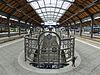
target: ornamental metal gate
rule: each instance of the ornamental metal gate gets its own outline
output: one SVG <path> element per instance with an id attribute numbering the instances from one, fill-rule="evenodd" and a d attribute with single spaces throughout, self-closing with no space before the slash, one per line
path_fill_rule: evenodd
<path id="1" fill-rule="evenodd" d="M 25 36 L 25 45 L 24 43 L 25 47 L 25 61 L 29 61 L 29 64 L 35 67 L 45 69 L 43 68 L 48 69 L 56 69 L 61 68 L 69 64 L 68 62 L 72 61 L 74 56 L 74 47 L 75 41 L 73 40 L 76 40 L 72 37 L 65 38 L 61 38 L 57 33 L 48 31 L 46 32 L 44 32 L 37 36 L 36 35 L 32 36 Z"/>

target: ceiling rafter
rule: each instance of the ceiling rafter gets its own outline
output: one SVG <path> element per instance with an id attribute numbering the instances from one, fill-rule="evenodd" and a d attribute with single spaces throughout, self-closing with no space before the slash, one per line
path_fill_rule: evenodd
<path id="1" fill-rule="evenodd" d="M 60 23 L 63 23 L 73 17 L 83 12 L 85 11 L 83 10 L 86 10 L 92 6 L 95 5 L 93 4 L 99 0 L 96 0 L 94 1 L 88 5 L 83 9 L 80 11 L 79 11 L 71 16 L 65 20 Z"/>
<path id="2" fill-rule="evenodd" d="M 38 23 L 40 24 L 38 21 L 32 18 L 26 14 L 22 11 L 18 9 L 15 7 L 13 7 L 5 1 L 3 0 L 3 3 L 10 7 L 10 8 L 14 9 L 14 8 L 18 11 L 23 13 L 23 15 L 27 15 L 26 16 L 31 18 L 29 19 L 32 19 Z"/>

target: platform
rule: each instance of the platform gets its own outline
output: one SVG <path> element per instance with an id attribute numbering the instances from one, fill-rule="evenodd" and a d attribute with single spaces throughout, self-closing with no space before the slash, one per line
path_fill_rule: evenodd
<path id="1" fill-rule="evenodd" d="M 41 74 L 34 72 L 34 73 L 23 68 L 18 64 L 18 57 L 20 53 L 24 48 L 23 41 L 24 43 L 23 39 L 20 39 L 16 40 L 2 44 L 1 46 L 0 44 L 0 74 L 3 75 L 49 75 L 45 73 L 46 74 Z M 92 44 L 88 42 L 83 40 L 84 39 L 76 39 L 76 43 L 75 50 L 80 54 L 82 62 L 81 62 L 80 66 L 75 69 L 73 67 L 73 70 L 66 73 L 58 74 L 57 75 L 99 75 L 100 73 L 100 57 L 99 59 L 100 55 L 100 47 L 95 46 L 91 45 Z M 51 75 L 55 75 L 57 74 L 48 74 Z"/>
<path id="2" fill-rule="evenodd" d="M 8 38 L 6 33 L 5 33 L 4 33 L 0 34 L 0 36 L 1 36 L 3 37 L 0 37 L 0 44 L 10 41 L 22 38 L 27 34 L 16 35 L 15 33 L 11 33 L 15 35 L 9 37 Z M 6 35 L 4 36 L 1 35 Z"/>

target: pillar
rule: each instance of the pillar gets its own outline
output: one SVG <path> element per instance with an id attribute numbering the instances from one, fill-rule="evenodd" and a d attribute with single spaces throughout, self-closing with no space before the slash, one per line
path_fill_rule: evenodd
<path id="1" fill-rule="evenodd" d="M 76 33 L 76 24 L 74 20 L 72 18 L 72 20 L 74 24 L 74 36 Z"/>
<path id="2" fill-rule="evenodd" d="M 94 19 L 93 15 L 91 15 L 91 38 L 93 38 L 93 31 Z"/>
<path id="3" fill-rule="evenodd" d="M 31 26 L 31 22 L 30 25 L 30 34 L 32 37 L 32 31 L 33 27 Z"/>
<path id="4" fill-rule="evenodd" d="M 19 28 L 18 26 L 19 34 L 20 36 L 21 34 L 21 24 L 19 19 L 18 22 L 19 26 L 18 24 Z"/>
<path id="5" fill-rule="evenodd" d="M 75 30 L 76 26 L 74 25 L 74 36 L 76 33 L 75 31 L 76 29 Z"/>
<path id="6" fill-rule="evenodd" d="M 80 21 L 80 36 L 82 36 L 82 21 Z"/>
<path id="7" fill-rule="evenodd" d="M 67 27 L 66 25 L 65 29 L 67 32 L 68 38 L 70 34 L 69 31 L 69 27 L 67 23 Z"/>
<path id="8" fill-rule="evenodd" d="M 7 23 L 8 31 L 8 37 L 10 37 L 10 23 L 9 25 L 10 21 L 10 17 L 8 15 L 7 19 Z"/>
<path id="9" fill-rule="evenodd" d="M 25 22 L 25 27 L 26 25 L 25 29 L 25 33 L 27 33 L 27 22 Z"/>
<path id="10" fill-rule="evenodd" d="M 1 34 L 2 32 L 2 28 L 4 27 L 1 27 Z"/>

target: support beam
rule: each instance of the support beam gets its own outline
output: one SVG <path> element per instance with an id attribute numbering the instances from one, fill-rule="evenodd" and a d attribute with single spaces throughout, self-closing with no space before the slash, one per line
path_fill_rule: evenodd
<path id="1" fill-rule="evenodd" d="M 61 24 L 68 20 L 81 13 L 85 11 L 91 7 L 95 5 L 95 3 L 99 0 L 94 0 L 94 1 L 85 7 L 83 8 L 85 9 L 80 10 L 82 11 L 79 11 L 76 13 L 72 15 L 68 18 L 62 21 Z M 86 12 L 91 13 L 89 11 Z"/>
<path id="2" fill-rule="evenodd" d="M 10 15 L 13 15 L 17 10 L 14 8 L 10 13 Z"/>
<path id="3" fill-rule="evenodd" d="M 26 34 L 27 32 L 27 22 L 25 22 L 25 27 L 26 25 L 25 29 Z"/>
<path id="4" fill-rule="evenodd" d="M 0 31 L 2 34 L 2 27 L 0 27 Z"/>
<path id="5" fill-rule="evenodd" d="M 93 15 L 91 15 L 91 38 L 93 38 L 93 27 L 95 23 L 95 21 Z"/>
<path id="6" fill-rule="evenodd" d="M 76 23 L 74 19 L 72 19 L 74 18 L 70 19 L 70 21 L 71 19 L 74 24 L 74 36 L 76 33 L 76 28 L 75 30 L 76 26 Z M 78 20 L 81 20 L 78 16 L 76 16 L 80 19 Z M 67 21 L 69 22 L 68 19 Z M 69 12 L 70 12 L 70 11 L 69 10 Z M 66 14 L 66 16 L 67 16 L 67 15 Z"/>
<path id="7" fill-rule="evenodd" d="M 68 35 L 70 38 L 71 33 L 70 35 L 70 26 L 68 24 Z"/>
<path id="8" fill-rule="evenodd" d="M 80 36 L 82 36 L 82 20 L 80 20 Z"/>
<path id="9" fill-rule="evenodd" d="M 7 22 L 8 32 L 8 37 L 10 37 L 10 16 L 8 14 L 7 18 Z"/>
<path id="10" fill-rule="evenodd" d="M 16 11 L 20 12 L 24 15 L 28 17 L 33 20 L 39 24 L 41 23 L 39 22 L 33 18 L 31 17 L 21 10 L 17 9 L 19 8 L 14 7 L 9 3 L 3 0 L 3 4 L 4 4 L 11 8 L 15 10 L 16 8 Z"/>
<path id="11" fill-rule="evenodd" d="M 76 22 L 72 19 L 74 18 L 70 19 L 73 21 L 74 25 L 74 36 L 76 33 L 76 28 L 75 30 L 76 26 Z"/>
<path id="12" fill-rule="evenodd" d="M 75 30 L 76 26 L 74 24 L 74 36 L 76 33 L 76 28 Z"/>
<path id="13" fill-rule="evenodd" d="M 2 16 L 6 16 L 10 15 L 11 14 L 9 14 L 5 12 L 0 9 L 0 13 Z M 9 17 L 11 18 L 18 19 L 18 17 L 12 15 Z"/>
<path id="14" fill-rule="evenodd" d="M 19 19 L 18 22 L 19 25 L 18 26 L 19 31 L 19 35 L 21 35 L 21 24 Z"/>
<path id="15" fill-rule="evenodd" d="M 30 22 L 30 34 L 32 37 L 32 27 Z"/>
<path id="16" fill-rule="evenodd" d="M 68 38 L 70 36 L 69 27 L 68 23 L 67 26 L 65 28 L 67 32 Z"/>
<path id="17" fill-rule="evenodd" d="M 71 24 L 68 20 L 67 22 L 69 23 L 67 23 L 69 31 L 69 35 L 71 36 L 72 35 L 71 32 Z"/>

